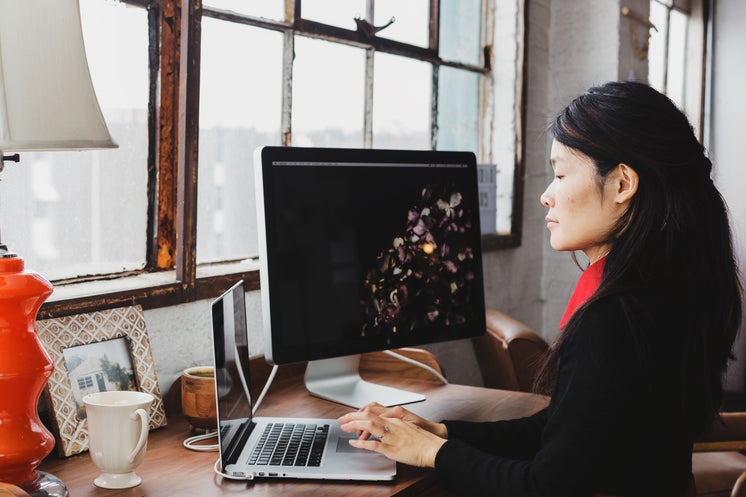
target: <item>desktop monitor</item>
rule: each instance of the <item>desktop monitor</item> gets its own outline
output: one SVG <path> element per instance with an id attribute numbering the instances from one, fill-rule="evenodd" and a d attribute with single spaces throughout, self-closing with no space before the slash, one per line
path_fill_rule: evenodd
<path id="1" fill-rule="evenodd" d="M 283 364 L 310 360 L 306 373 L 306 386 L 312 394 L 356 407 L 375 401 L 388 406 L 420 400 L 424 397 L 362 382 L 357 371 L 360 353 L 473 337 L 485 333 L 478 176 L 474 153 L 465 152 L 279 147 L 262 147 L 255 152 L 258 224 L 265 356 L 270 363 Z"/>

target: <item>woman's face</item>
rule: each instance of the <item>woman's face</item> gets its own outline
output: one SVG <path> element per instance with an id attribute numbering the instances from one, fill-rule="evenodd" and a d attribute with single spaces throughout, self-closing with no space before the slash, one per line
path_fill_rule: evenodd
<path id="1" fill-rule="evenodd" d="M 606 255 L 610 247 L 607 235 L 624 211 L 624 207 L 614 199 L 619 186 L 615 179 L 614 172 L 610 173 L 601 186 L 596 167 L 592 159 L 578 151 L 562 144 L 555 140 L 551 149 L 551 164 L 554 171 L 554 179 L 540 198 L 542 204 L 548 208 L 546 219 L 551 235 L 550 244 L 557 251 L 583 251 L 592 263 Z"/>

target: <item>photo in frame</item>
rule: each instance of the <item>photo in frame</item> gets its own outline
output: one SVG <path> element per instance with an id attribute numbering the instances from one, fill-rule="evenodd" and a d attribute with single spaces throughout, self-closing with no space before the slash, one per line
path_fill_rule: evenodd
<path id="1" fill-rule="evenodd" d="M 126 307 L 36 321 L 37 332 L 44 346 L 52 358 L 55 367 L 45 387 L 44 395 L 59 455 L 65 457 L 88 450 L 87 422 L 82 399 L 88 393 L 113 390 L 135 390 L 152 394 L 155 398 L 150 411 L 150 429 L 166 426 L 166 418 L 143 314 L 141 306 Z"/>

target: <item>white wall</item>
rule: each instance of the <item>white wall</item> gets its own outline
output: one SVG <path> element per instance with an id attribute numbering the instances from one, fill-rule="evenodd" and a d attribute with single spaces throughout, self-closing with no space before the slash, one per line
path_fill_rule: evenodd
<path id="1" fill-rule="evenodd" d="M 737 257 L 741 268 L 746 268 L 746 196 L 743 191 L 746 184 L 746 169 L 744 165 L 744 136 L 746 132 L 746 67 L 744 63 L 744 49 L 746 45 L 746 32 L 743 28 L 746 21 L 746 3 L 742 0 L 720 0 L 715 3 L 716 9 L 713 48 L 713 59 L 711 125 L 709 146 L 714 165 L 714 178 L 729 207 Z M 736 345 L 736 354 L 739 361 L 731 365 L 728 373 L 726 385 L 729 390 L 743 391 L 745 380 L 746 336 L 742 335 Z"/>
<path id="2" fill-rule="evenodd" d="M 144 311 L 144 315 L 161 391 L 165 395 L 174 380 L 178 378 L 183 370 L 192 366 L 208 365 L 212 363 L 212 345 L 211 338 L 212 330 L 210 304 L 209 299 L 198 302 Z M 249 349 L 252 355 L 263 353 L 264 348 L 261 330 L 261 312 L 260 293 L 256 291 L 246 293 L 247 325 L 249 329 Z"/>

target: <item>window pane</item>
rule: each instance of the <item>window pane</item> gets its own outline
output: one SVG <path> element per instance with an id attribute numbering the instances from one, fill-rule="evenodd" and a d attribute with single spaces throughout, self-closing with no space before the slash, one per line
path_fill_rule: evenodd
<path id="1" fill-rule="evenodd" d="M 441 59 L 476 65 L 481 65 L 481 22 L 482 4 L 481 0 L 441 0 L 439 50 Z"/>
<path id="2" fill-rule="evenodd" d="M 352 30 L 356 30 L 355 18 L 365 19 L 366 15 L 366 4 L 365 0 L 307 0 L 302 2 L 301 11 L 302 18 L 336 26 Z"/>
<path id="3" fill-rule="evenodd" d="M 119 149 L 78 152 L 39 152 L 23 153 L 19 164 L 7 163 L 0 184 L 0 214 L 3 242 L 25 259 L 26 266 L 52 280 L 87 275 L 142 269 L 145 264 L 147 209 L 147 177 L 148 31 L 146 10 L 97 0 L 81 0 L 80 5 L 87 56 L 94 87 L 111 134 Z"/>
<path id="4" fill-rule="evenodd" d="M 395 22 L 377 34 L 378 36 L 406 43 L 424 47 L 429 47 L 429 0 L 409 0 L 405 1 L 395 0 L 376 0 L 374 13 L 375 19 L 374 25 L 379 26 L 385 25 L 394 16 Z"/>
<path id="5" fill-rule="evenodd" d="M 650 30 L 650 36 L 648 56 L 650 61 L 648 61 L 649 71 L 648 80 L 650 85 L 660 91 L 664 91 L 665 63 L 665 54 L 667 38 L 667 25 L 668 9 L 657 1 L 653 0 L 650 4 L 650 21 L 656 26 L 657 30 Z"/>
<path id="6" fill-rule="evenodd" d="M 281 21 L 285 20 L 285 11 L 284 0 L 265 0 L 257 1 L 235 0 L 203 0 L 204 6 L 217 8 L 225 10 L 229 10 L 237 13 Z"/>
<path id="7" fill-rule="evenodd" d="M 666 94 L 681 108 L 683 104 L 684 83 L 686 59 L 686 47 L 687 15 L 673 9 L 671 13 L 669 31 L 669 49 L 668 58 Z"/>
<path id="8" fill-rule="evenodd" d="M 244 258 L 256 255 L 258 251 L 254 189 L 253 152 L 260 145 L 280 145 L 280 129 L 282 74 L 282 35 L 276 32 L 212 19 L 203 18 L 201 63 L 197 241 L 197 263 Z"/>
<path id="9" fill-rule="evenodd" d="M 362 130 L 364 115 L 364 77 L 365 59 L 363 50 L 347 46 L 298 36 L 295 42 L 295 55 L 293 75 L 292 145 L 299 146 L 339 147 L 360 147 L 364 144 Z"/>
<path id="10" fill-rule="evenodd" d="M 450 150 L 471 151 L 479 156 L 478 150 L 479 140 L 479 74 L 463 70 L 441 66 L 439 74 L 438 121 L 437 150 Z"/>
<path id="11" fill-rule="evenodd" d="M 373 113 L 373 147 L 378 148 L 411 149 L 430 149 L 432 65 L 428 63 L 382 53 L 375 54 Z"/>

